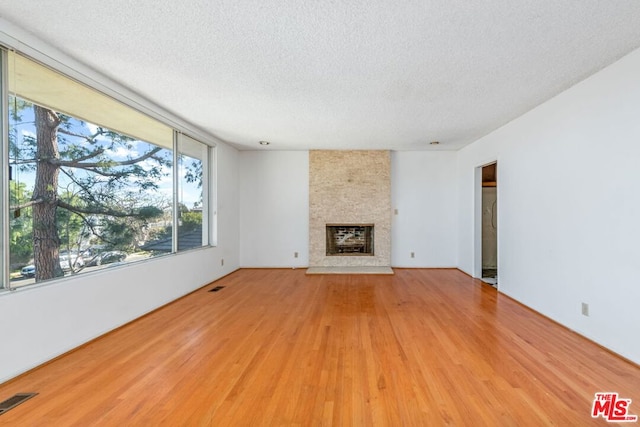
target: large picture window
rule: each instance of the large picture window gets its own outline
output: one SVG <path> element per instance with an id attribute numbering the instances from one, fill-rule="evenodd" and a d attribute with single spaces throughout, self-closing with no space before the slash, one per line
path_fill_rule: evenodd
<path id="1" fill-rule="evenodd" d="M 5 69 L 8 75 L 7 104 L 1 110 L 8 115 L 5 150 L 10 182 L 4 187 L 8 194 L 8 234 L 3 240 L 8 252 L 9 287 L 14 288 L 51 279 L 93 271 L 169 253 L 208 245 L 208 197 L 207 190 L 209 147 L 119 102 L 15 53 L 7 52 Z"/>

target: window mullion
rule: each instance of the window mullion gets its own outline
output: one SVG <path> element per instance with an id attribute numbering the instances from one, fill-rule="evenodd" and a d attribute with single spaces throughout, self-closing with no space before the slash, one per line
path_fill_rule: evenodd
<path id="1" fill-rule="evenodd" d="M 210 213 L 210 173 L 210 156 L 211 148 L 206 146 L 206 153 L 203 157 L 202 186 L 202 241 L 204 245 L 211 245 L 210 236 L 210 219 L 209 221 Z"/>
<path id="2" fill-rule="evenodd" d="M 174 131 L 173 134 L 173 197 L 172 227 L 172 253 L 177 253 L 178 249 L 179 216 L 180 212 L 179 207 L 179 187 L 180 165 L 179 141 L 178 132 Z"/>
<path id="3" fill-rule="evenodd" d="M 9 277 L 10 267 L 9 241 L 8 237 L 10 232 L 9 227 L 9 190 L 10 168 L 4 166 L 9 164 L 8 111 L 7 113 L 8 97 L 8 57 L 6 49 L 0 49 L 0 124 L 1 138 L 0 145 L 1 149 L 0 156 L 0 164 L 3 165 L 0 180 L 1 187 L 0 188 L 1 204 L 0 219 L 1 232 L 0 239 L 0 248 L 2 248 L 2 255 L 0 258 L 0 289 L 11 289 Z"/>

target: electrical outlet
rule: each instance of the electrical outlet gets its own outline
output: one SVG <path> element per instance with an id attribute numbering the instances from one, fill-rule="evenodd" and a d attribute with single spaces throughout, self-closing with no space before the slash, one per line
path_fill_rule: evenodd
<path id="1" fill-rule="evenodd" d="M 221 266 L 224 266 L 224 260 L 222 257 L 221 262 Z"/>
<path id="2" fill-rule="evenodd" d="M 398 209 L 394 209 L 394 215 L 398 215 Z"/>
<path id="3" fill-rule="evenodd" d="M 298 252 L 294 252 L 294 258 L 298 258 Z"/>
<path id="4" fill-rule="evenodd" d="M 411 252 L 410 255 L 411 258 L 415 258 L 415 253 L 413 252 Z"/>
<path id="5" fill-rule="evenodd" d="M 589 314 L 589 306 L 588 304 L 583 302 L 581 307 L 581 311 L 582 315 L 587 316 L 588 318 Z"/>

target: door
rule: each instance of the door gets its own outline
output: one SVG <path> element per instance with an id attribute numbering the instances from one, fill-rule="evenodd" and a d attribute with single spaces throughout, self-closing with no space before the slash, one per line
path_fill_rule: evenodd
<path id="1" fill-rule="evenodd" d="M 497 163 L 493 163 L 482 167 L 482 184 L 481 193 L 482 219 L 481 223 L 482 259 L 482 280 L 487 283 L 497 287 L 498 279 L 497 246 L 497 229 L 498 225 L 497 196 Z"/>

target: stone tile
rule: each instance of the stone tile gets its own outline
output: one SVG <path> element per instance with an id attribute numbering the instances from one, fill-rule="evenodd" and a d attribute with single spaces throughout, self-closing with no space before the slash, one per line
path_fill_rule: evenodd
<path id="1" fill-rule="evenodd" d="M 391 166 L 389 151 L 335 151 L 313 150 L 309 152 L 309 185 L 310 223 L 309 238 L 310 250 L 309 265 L 313 267 L 328 266 L 342 267 L 353 266 L 389 266 L 391 262 Z M 374 224 L 374 256 L 326 256 L 326 224 Z"/>

